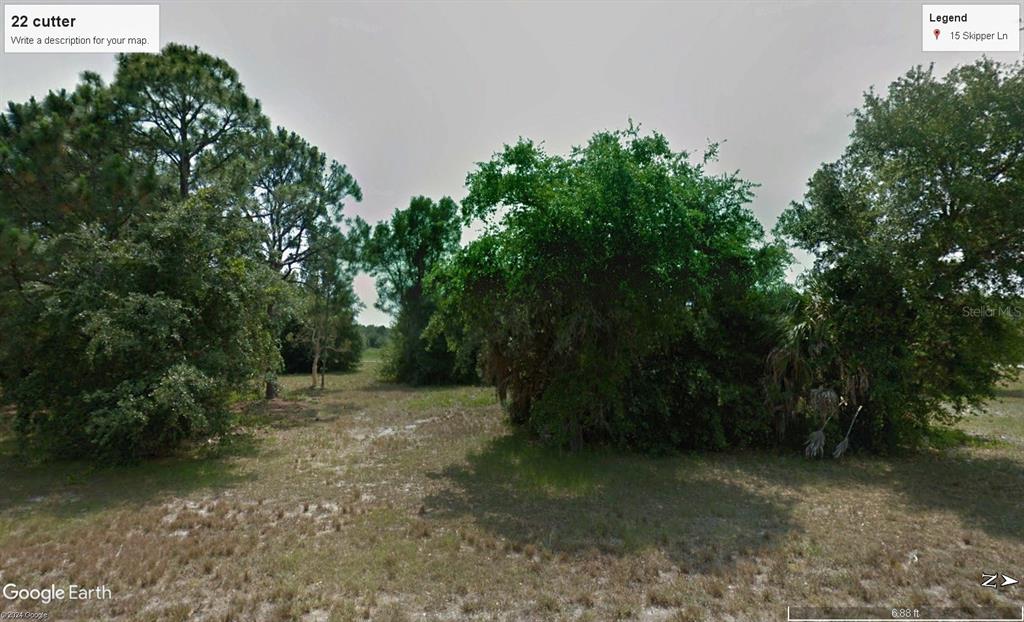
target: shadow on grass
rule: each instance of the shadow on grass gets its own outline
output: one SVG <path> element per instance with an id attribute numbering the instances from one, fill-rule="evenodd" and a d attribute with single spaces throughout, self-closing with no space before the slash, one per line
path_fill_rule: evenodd
<path id="1" fill-rule="evenodd" d="M 435 393 L 448 392 L 467 389 L 477 389 L 486 388 L 493 392 L 494 388 L 484 384 L 477 384 L 462 382 L 455 382 L 436 384 L 416 384 L 375 377 L 368 380 L 362 388 L 368 391 L 393 392 L 420 393 Z"/>
<path id="2" fill-rule="evenodd" d="M 244 426 L 287 430 L 333 420 L 347 413 L 355 412 L 355 406 L 343 404 L 333 404 L 330 415 L 321 414 L 314 405 L 304 401 L 293 399 L 274 399 L 272 400 L 257 400 L 241 405 L 238 411 L 239 422 Z M 310 395 L 317 397 L 325 395 L 318 389 L 311 391 Z M 293 391 L 290 395 L 302 395 L 297 391 Z"/>
<path id="3" fill-rule="evenodd" d="M 998 388 L 994 390 L 996 398 L 1011 398 L 1024 399 L 1024 389 Z"/>
<path id="4" fill-rule="evenodd" d="M 368 381 L 361 389 L 372 392 L 393 392 L 411 394 L 438 388 L 434 386 L 419 386 L 377 378 Z"/>
<path id="5" fill-rule="evenodd" d="M 0 518 L 30 514 L 74 518 L 126 504 L 138 504 L 165 494 L 183 494 L 202 489 L 218 490 L 229 488 L 252 477 L 240 471 L 237 459 L 266 453 L 252 434 L 246 433 L 229 434 L 217 440 L 182 449 L 171 456 L 145 460 L 136 464 L 103 466 L 88 461 L 43 459 L 20 450 L 18 443 L 6 422 L 0 423 Z"/>
<path id="6" fill-rule="evenodd" d="M 690 573 L 729 565 L 735 558 L 774 546 L 774 538 L 795 529 L 787 503 L 758 494 L 739 482 L 727 482 L 691 474 L 692 458 L 661 458 L 605 452 L 568 454 L 534 444 L 518 433 L 493 440 L 481 451 L 470 456 L 468 465 L 452 466 L 432 476 L 446 483 L 442 491 L 429 497 L 424 504 L 428 515 L 444 517 L 471 517 L 477 525 L 522 547 L 530 545 L 569 555 L 613 554 L 624 555 L 656 547 Z"/>
<path id="7" fill-rule="evenodd" d="M 802 530 L 793 517 L 794 504 L 835 503 L 838 495 L 857 495 L 860 488 L 888 490 L 898 496 L 901 510 L 947 512 L 960 517 L 966 529 L 978 529 L 996 537 L 1024 540 L 1024 461 L 1001 455 L 970 450 L 920 453 L 904 458 L 853 457 L 841 460 L 808 460 L 801 456 L 754 452 L 657 458 L 609 452 L 567 454 L 535 444 L 518 432 L 495 439 L 468 458 L 468 463 L 452 466 L 432 476 L 444 485 L 424 502 L 428 517 L 468 517 L 482 529 L 522 547 L 530 545 L 556 553 L 583 556 L 595 551 L 619 556 L 656 547 L 688 572 L 728 566 L 731 560 L 774 548 L 781 536 Z"/>
<path id="8" fill-rule="evenodd" d="M 896 493 L 904 502 L 899 509 L 907 512 L 930 511 L 948 512 L 957 515 L 968 529 L 977 528 L 992 536 L 1024 541 L 1024 461 L 1003 455 L 966 450 L 921 452 L 901 458 L 861 458 L 811 461 L 794 457 L 787 457 L 763 464 L 746 463 L 743 468 L 752 476 L 793 489 L 813 503 L 816 490 L 826 493 L 853 487 L 882 488 Z"/>

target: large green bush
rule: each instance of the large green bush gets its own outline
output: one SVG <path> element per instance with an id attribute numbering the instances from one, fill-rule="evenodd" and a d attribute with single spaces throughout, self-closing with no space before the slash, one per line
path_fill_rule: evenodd
<path id="1" fill-rule="evenodd" d="M 225 213 L 202 195 L 121 227 L 117 238 L 106 237 L 96 226 L 89 226 L 42 241 L 35 250 L 43 256 L 59 257 L 51 273 L 37 275 L 5 295 L 4 334 L 14 336 L 0 352 L 0 365 L 6 397 L 17 406 L 16 426 L 24 439 L 55 454 L 125 460 L 167 451 L 186 440 L 222 431 L 229 422 L 228 396 L 278 355 L 262 309 L 277 295 L 280 280 L 260 259 L 257 230 L 242 216 Z"/>
<path id="2" fill-rule="evenodd" d="M 484 343 L 481 360 L 486 379 L 495 384 L 512 420 L 557 443 L 575 446 L 591 441 L 639 448 L 712 447 L 766 442 L 770 428 L 759 383 L 773 338 L 770 310 L 779 296 L 784 251 L 764 243 L 762 229 L 746 206 L 752 186 L 734 175 L 710 175 L 704 167 L 715 155 L 712 147 L 701 163 L 693 164 L 658 134 L 643 135 L 633 127 L 625 131 L 600 133 L 565 157 L 551 156 L 529 140 L 507 147 L 468 176 L 467 214 L 488 219 L 488 231 L 462 251 L 436 280 L 446 323 L 459 325 L 472 343 Z"/>

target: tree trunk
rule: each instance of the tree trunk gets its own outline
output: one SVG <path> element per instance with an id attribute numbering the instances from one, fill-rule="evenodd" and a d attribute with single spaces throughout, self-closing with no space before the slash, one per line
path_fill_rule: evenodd
<path id="1" fill-rule="evenodd" d="M 179 157 L 178 169 L 179 175 L 179 192 L 181 198 L 187 198 L 190 190 L 189 184 L 191 172 L 191 160 L 187 154 L 180 154 Z"/>
<path id="2" fill-rule="evenodd" d="M 319 360 L 320 356 L 318 351 L 314 351 L 313 358 L 311 373 L 311 388 L 315 389 L 317 386 L 317 380 Z"/>
<path id="3" fill-rule="evenodd" d="M 278 387 L 276 381 L 276 374 L 272 374 L 270 369 L 267 370 L 267 379 L 265 383 L 265 399 L 276 399 L 278 392 Z M 273 303 L 269 303 L 267 309 L 267 317 L 271 320 L 271 324 L 273 324 L 274 307 Z M 186 179 L 186 186 L 187 184 L 187 177 Z"/>

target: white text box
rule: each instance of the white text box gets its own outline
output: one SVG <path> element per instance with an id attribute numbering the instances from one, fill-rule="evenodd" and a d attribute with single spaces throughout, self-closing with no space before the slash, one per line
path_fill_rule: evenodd
<path id="1" fill-rule="evenodd" d="M 922 51 L 964 51 L 975 52 L 1020 51 L 1020 4 L 953 5 L 930 5 L 922 5 Z"/>
<path id="2" fill-rule="evenodd" d="M 159 52 L 159 5 L 29 5 L 7 4 L 4 8 L 4 51 L 8 53 L 84 53 Z"/>

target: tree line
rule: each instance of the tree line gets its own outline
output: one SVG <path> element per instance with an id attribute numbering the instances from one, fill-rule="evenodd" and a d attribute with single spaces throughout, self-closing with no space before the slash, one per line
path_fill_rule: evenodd
<path id="1" fill-rule="evenodd" d="M 1024 359 L 1024 68 L 982 60 L 937 77 L 929 68 L 914 68 L 882 93 L 867 92 L 843 156 L 814 172 L 802 201 L 791 204 L 769 236 L 748 208 L 757 187 L 737 174 L 711 174 L 717 144 L 696 158 L 637 126 L 601 132 L 563 156 L 525 138 L 471 168 L 464 199 L 417 197 L 374 226 L 345 214 L 346 203 L 362 199 L 359 185 L 347 169 L 286 128 L 273 127 L 227 63 L 195 48 L 171 44 L 158 55 L 123 55 L 110 85 L 87 72 L 76 89 L 9 106 L 0 120 L 0 237 L 0 391 L 15 408 L 15 429 L 25 442 L 55 454 L 128 460 L 172 450 L 183 442 L 224 432 L 231 424 L 230 403 L 255 382 L 274 398 L 277 372 L 306 367 L 315 387 L 326 369 L 347 370 L 357 364 L 364 340 L 385 346 L 384 375 L 390 380 L 415 384 L 485 382 L 494 385 L 511 421 L 544 441 L 569 447 L 603 444 L 647 451 L 785 446 L 839 455 L 848 449 L 888 451 L 925 442 L 935 423 L 951 421 L 985 399 Z M 375 277 L 379 307 L 396 318 L 391 331 L 360 329 L 352 280 L 359 269 Z M 783 279 L 794 245 L 815 255 L 814 265 L 795 286 Z M 482 225 L 482 234 L 464 246 L 461 234 L 472 222 Z"/>

